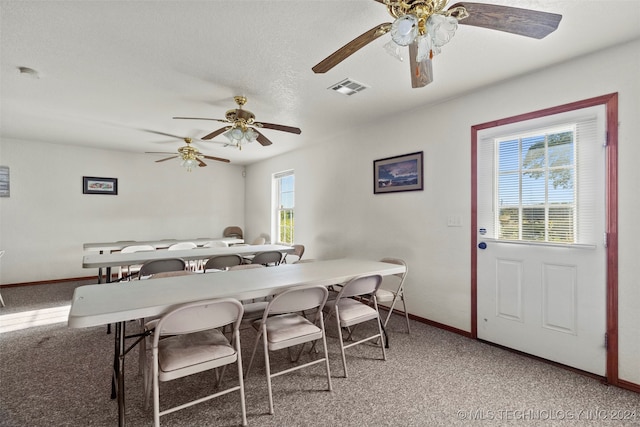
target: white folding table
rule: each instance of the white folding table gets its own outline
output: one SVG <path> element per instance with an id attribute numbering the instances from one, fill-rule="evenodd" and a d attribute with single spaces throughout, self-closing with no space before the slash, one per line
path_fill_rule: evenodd
<path id="1" fill-rule="evenodd" d="M 290 246 L 280 245 L 240 245 L 229 247 L 206 247 L 182 250 L 166 251 L 145 251 L 129 253 L 115 252 L 117 253 L 93 254 L 83 256 L 83 268 L 107 268 L 107 282 L 111 282 L 111 268 L 130 265 L 136 265 L 153 260 L 171 258 L 180 258 L 186 261 L 191 260 L 207 259 L 214 256 L 231 254 L 246 255 L 250 255 L 266 251 L 279 251 L 285 253 L 294 253 L 294 248 Z M 101 275 L 99 271 L 99 284 L 101 281 Z"/>
<path id="2" fill-rule="evenodd" d="M 184 242 L 193 242 L 198 246 L 202 246 L 208 242 L 217 241 L 223 242 L 229 245 L 243 244 L 245 240 L 233 237 L 223 237 L 219 238 L 207 238 L 185 239 L 168 239 L 158 240 L 136 241 L 125 241 L 107 242 L 83 243 L 83 250 L 90 252 L 97 252 L 101 254 L 109 253 L 122 250 L 124 247 L 134 245 L 147 245 L 152 246 L 156 249 L 166 249 L 174 244 Z M 102 267 L 99 267 L 98 276 L 99 283 L 102 283 Z M 110 267 L 107 267 L 107 282 L 110 282 Z"/>
<path id="3" fill-rule="evenodd" d="M 115 338 L 114 375 L 117 380 L 116 394 L 118 401 L 118 412 L 119 426 L 125 425 L 124 375 L 124 359 L 127 350 L 125 346 L 125 321 L 161 315 L 178 304 L 207 299 L 231 297 L 239 299 L 251 299 L 272 295 L 285 288 L 300 285 L 322 285 L 327 286 L 344 283 L 352 278 L 363 275 L 391 275 L 405 272 L 405 266 L 374 261 L 353 259 L 338 259 L 306 263 L 288 264 L 273 267 L 181 276 L 149 280 L 81 286 L 74 291 L 68 322 L 69 328 L 81 328 L 116 323 Z"/>
<path id="4" fill-rule="evenodd" d="M 86 251 L 96 251 L 101 253 L 105 252 L 122 250 L 124 247 L 134 245 L 148 245 L 153 246 L 157 249 L 165 249 L 174 244 L 184 242 L 193 242 L 198 246 L 202 246 L 208 242 L 215 241 L 220 241 L 232 245 L 245 243 L 243 239 L 232 237 L 220 237 L 218 238 L 207 238 L 185 239 L 167 239 L 159 240 L 137 241 L 98 242 L 94 243 L 84 243 L 82 248 Z"/>

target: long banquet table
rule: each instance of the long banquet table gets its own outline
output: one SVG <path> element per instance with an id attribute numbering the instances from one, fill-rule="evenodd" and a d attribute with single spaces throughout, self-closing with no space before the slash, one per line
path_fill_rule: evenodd
<path id="1" fill-rule="evenodd" d="M 91 254 L 83 256 L 83 268 L 96 268 L 111 267 L 142 264 L 147 261 L 170 258 L 181 258 L 186 261 L 191 260 L 206 259 L 214 256 L 231 254 L 248 255 L 266 251 L 279 251 L 285 253 L 294 253 L 294 247 L 283 245 L 268 245 L 244 245 L 228 247 L 213 247 L 168 251 L 145 251 L 129 253 L 123 253 L 119 252 L 108 254 Z"/>
<path id="2" fill-rule="evenodd" d="M 136 241 L 97 242 L 93 243 L 83 243 L 83 250 L 90 252 L 97 252 L 100 254 L 110 253 L 116 251 L 120 251 L 127 246 L 136 245 L 147 245 L 152 246 L 156 249 L 166 249 L 174 244 L 184 242 L 192 242 L 200 247 L 212 241 L 218 241 L 226 243 L 228 245 L 236 245 L 243 244 L 245 240 L 234 237 L 206 238 L 186 239 L 166 239 L 158 240 Z M 99 283 L 102 283 L 103 278 L 102 271 L 102 267 L 99 267 L 98 274 Z M 110 267 L 107 267 L 107 282 L 110 282 Z"/>
<path id="3" fill-rule="evenodd" d="M 116 323 L 115 342 L 114 374 L 117 378 L 118 419 L 120 427 L 125 425 L 124 373 L 125 343 L 125 321 L 161 315 L 178 304 L 207 299 L 231 297 L 241 299 L 259 298 L 272 295 L 285 288 L 301 285 L 322 285 L 327 286 L 344 283 L 352 278 L 363 275 L 391 275 L 405 272 L 405 266 L 375 261 L 352 259 L 337 259 L 284 265 L 273 267 L 181 276 L 150 280 L 79 286 L 74 292 L 68 322 L 69 328 L 81 328 Z"/>
<path id="4" fill-rule="evenodd" d="M 245 243 L 243 239 L 232 237 L 223 237 L 221 238 L 208 238 L 186 239 L 167 239 L 159 240 L 137 241 L 98 242 L 92 243 L 84 243 L 82 248 L 86 251 L 95 251 L 99 252 L 118 251 L 123 249 L 124 247 L 134 245 L 148 245 L 153 246 L 157 249 L 165 249 L 174 244 L 184 242 L 192 242 L 199 246 L 201 246 L 208 242 L 214 241 L 218 241 L 226 243 L 230 245 L 240 244 Z"/>
<path id="5" fill-rule="evenodd" d="M 181 258 L 186 261 L 193 260 L 206 259 L 220 255 L 237 254 L 243 256 L 255 254 L 259 252 L 270 251 L 279 251 L 285 253 L 294 253 L 294 248 L 290 246 L 278 245 L 238 245 L 229 247 L 206 247 L 183 250 L 163 251 L 165 250 L 153 251 L 145 251 L 129 253 L 115 252 L 117 253 L 95 254 L 91 254 L 83 256 L 83 268 L 98 268 L 98 282 L 102 284 L 102 268 L 106 268 L 106 281 L 111 282 L 111 267 L 117 267 L 142 264 L 147 261 L 170 258 Z"/>

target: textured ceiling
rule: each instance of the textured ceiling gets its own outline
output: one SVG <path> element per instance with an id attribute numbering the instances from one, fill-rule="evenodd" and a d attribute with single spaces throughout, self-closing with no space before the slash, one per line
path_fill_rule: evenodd
<path id="1" fill-rule="evenodd" d="M 411 89 L 409 67 L 388 55 L 382 47 L 390 36 L 381 37 L 323 75 L 312 73 L 311 67 L 344 44 L 374 26 L 392 20 L 383 5 L 373 0 L 217 1 L 2 1 L 0 5 L 1 137 L 85 146 L 140 153 L 147 151 L 173 151 L 184 143 L 149 131 L 199 138 L 224 125 L 213 121 L 172 120 L 173 116 L 223 118 L 226 110 L 235 108 L 233 95 L 244 95 L 249 99 L 245 108 L 255 113 L 257 120 L 302 128 L 301 136 L 266 129 L 262 132 L 275 143 L 265 148 L 256 143 L 239 150 L 211 142 L 195 142 L 204 154 L 228 158 L 235 164 L 247 164 L 310 144 L 319 143 L 349 127 L 360 126 L 384 116 L 435 103 L 490 84 L 640 37 L 640 1 L 514 0 L 486 0 L 490 3 L 534 9 L 563 14 L 558 31 L 541 40 L 461 25 L 453 39 L 434 60 L 435 82 L 421 89 Z M 348 77 L 369 85 L 368 89 L 350 98 L 326 89 Z M 17 71 L 22 65 L 39 71 L 37 80 Z M 213 140 L 225 142 L 222 135 Z M 150 155 L 150 162 L 160 157 Z"/>

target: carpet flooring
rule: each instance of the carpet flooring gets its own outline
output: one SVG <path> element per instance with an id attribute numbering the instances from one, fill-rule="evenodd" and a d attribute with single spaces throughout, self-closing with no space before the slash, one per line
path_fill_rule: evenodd
<path id="1" fill-rule="evenodd" d="M 348 378 L 343 377 L 334 323 L 328 325 L 328 339 L 334 390 L 328 393 L 322 364 L 273 379 L 275 414 L 269 416 L 263 357 L 259 349 L 251 375 L 245 383 L 249 426 L 493 426 L 516 425 L 539 426 L 640 426 L 640 394 L 603 384 L 592 378 L 509 351 L 413 321 L 410 336 L 406 332 L 403 316 L 393 315 L 388 327 L 390 342 L 386 361 L 382 361 L 380 348 L 366 343 L 347 350 Z M 105 327 L 70 329 L 63 323 L 54 323 L 0 334 L 0 426 L 22 427 L 79 426 L 117 426 L 117 404 L 109 398 L 114 335 L 107 335 Z M 162 426 L 240 426 L 239 393 L 230 394 L 163 417 Z M 76 284 L 65 283 L 3 289 L 2 293 L 9 307 L 0 309 L 1 314 L 68 304 Z M 138 373 L 137 348 L 126 356 L 126 416 L 128 426 L 152 426 L 152 411 L 143 409 L 142 377 Z M 205 373 L 161 384 L 161 405 L 171 405 L 200 396 L 212 386 L 212 374 Z M 251 328 L 242 332 L 243 358 L 247 364 L 255 335 Z M 272 356 L 272 370 L 289 366 L 286 350 Z M 237 380 L 232 369 L 228 369 L 224 384 L 232 384 Z M 371 331 L 369 326 L 355 330 L 358 336 Z M 303 363 L 314 355 L 303 355 Z M 135 324 L 129 321 L 128 328 L 133 329 Z"/>

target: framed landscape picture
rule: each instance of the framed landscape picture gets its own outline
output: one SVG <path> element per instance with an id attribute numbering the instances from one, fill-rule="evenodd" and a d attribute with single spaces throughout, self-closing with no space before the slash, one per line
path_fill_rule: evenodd
<path id="1" fill-rule="evenodd" d="M 83 194 L 95 194 L 114 195 L 118 195 L 118 182 L 117 178 L 111 178 L 89 177 L 84 176 L 83 179 Z"/>
<path id="2" fill-rule="evenodd" d="M 375 160 L 373 164 L 374 168 L 374 175 L 373 179 L 374 189 L 374 194 L 407 191 L 423 190 L 423 152 L 417 152 L 398 156 Z"/>

